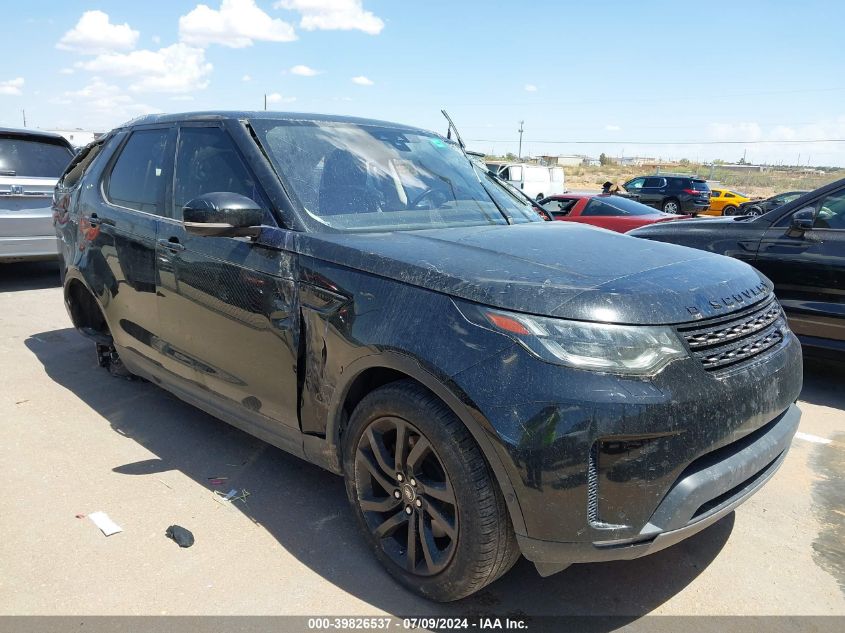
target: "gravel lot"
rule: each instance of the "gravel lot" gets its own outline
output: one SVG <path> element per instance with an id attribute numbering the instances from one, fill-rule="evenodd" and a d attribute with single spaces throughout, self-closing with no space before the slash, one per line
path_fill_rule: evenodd
<path id="1" fill-rule="evenodd" d="M 800 405 L 804 412 L 800 432 L 782 469 L 758 495 L 719 523 L 674 548 L 634 561 L 574 566 L 552 578 L 540 579 L 531 564 L 521 560 L 511 573 L 470 599 L 447 606 L 425 602 L 400 588 L 380 568 L 354 532 L 341 479 L 286 454 L 203 413 L 149 383 L 118 380 L 97 367 L 92 344 L 74 331 L 64 310 L 55 265 L 0 266 L 0 463 L 5 501 L 0 517 L 0 614 L 251 614 L 402 615 L 486 613 L 511 614 L 614 614 L 633 618 L 646 614 L 684 614 L 845 615 L 845 366 L 809 362 Z M 125 531 L 107 538 L 82 514 L 105 510 Z M 197 544 L 182 550 L 163 533 L 174 522 L 193 531 Z M 213 490 L 249 490 L 247 502 L 221 503 Z M 210 485 L 213 477 L 228 477 L 223 486 Z"/>

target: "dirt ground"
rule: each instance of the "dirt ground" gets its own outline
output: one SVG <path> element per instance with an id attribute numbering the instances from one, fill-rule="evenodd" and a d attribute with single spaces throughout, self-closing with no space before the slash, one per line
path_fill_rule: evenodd
<path id="1" fill-rule="evenodd" d="M 519 614 L 614 614 L 633 622 L 645 614 L 722 615 L 845 615 L 845 398 L 843 366 L 809 362 L 801 400 L 802 426 L 783 467 L 761 492 L 722 521 L 677 546 L 640 560 L 575 566 L 545 580 L 523 559 L 510 573 L 474 597 L 451 605 L 433 605 L 403 590 L 383 572 L 354 531 L 341 479 L 284 453 L 197 410 L 151 384 L 114 379 L 97 366 L 92 345 L 70 327 L 53 265 L 15 265 L 0 268 L 0 463 L 5 498 L 0 523 L 0 614 L 149 614 L 454 615 L 478 613 Z M 124 531 L 106 538 L 88 519 L 75 517 L 104 510 Z M 164 535 L 171 523 L 189 528 L 197 538 L 194 547 L 181 549 Z M 246 502 L 222 503 L 213 490 L 248 490 Z M 228 477 L 223 485 L 212 485 L 214 477 Z"/>

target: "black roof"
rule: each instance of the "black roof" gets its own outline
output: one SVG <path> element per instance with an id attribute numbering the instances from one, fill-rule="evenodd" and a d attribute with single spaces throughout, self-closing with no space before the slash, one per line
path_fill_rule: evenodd
<path id="1" fill-rule="evenodd" d="M 12 128 L 0 127 L 0 135 L 13 136 L 24 136 L 38 138 L 48 141 L 56 142 L 70 146 L 69 142 L 66 138 L 59 134 L 30 128 Z"/>
<path id="2" fill-rule="evenodd" d="M 381 126 L 404 129 L 410 131 L 427 131 L 413 126 L 372 119 L 337 115 L 291 112 L 257 111 L 198 111 L 194 112 L 163 114 L 151 114 L 138 117 L 121 125 L 117 129 L 146 125 L 187 121 L 220 120 L 228 119 L 243 120 L 254 120 L 307 121 L 337 123 L 345 123 L 358 125 Z"/>

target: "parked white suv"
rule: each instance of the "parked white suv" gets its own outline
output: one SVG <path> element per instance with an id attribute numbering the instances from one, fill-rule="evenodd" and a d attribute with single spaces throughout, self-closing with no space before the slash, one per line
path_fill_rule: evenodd
<path id="1" fill-rule="evenodd" d="M 28 260 L 47 260 L 58 258 L 58 247 L 53 223 L 51 206 L 53 190 L 57 180 L 74 155 L 73 149 L 67 140 L 60 135 L 32 130 L 0 128 L 0 263 Z"/>

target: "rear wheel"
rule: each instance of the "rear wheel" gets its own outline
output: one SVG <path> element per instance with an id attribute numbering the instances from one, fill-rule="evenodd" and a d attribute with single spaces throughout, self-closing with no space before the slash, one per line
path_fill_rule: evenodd
<path id="1" fill-rule="evenodd" d="M 680 214 L 680 204 L 677 200 L 673 198 L 669 198 L 663 202 L 662 209 L 664 213 L 676 214 Z"/>
<path id="2" fill-rule="evenodd" d="M 439 601 L 452 601 L 474 593 L 506 572 L 520 556 L 504 501 L 481 451 L 464 425 L 438 398 L 412 381 L 399 381 L 378 389 L 364 398 L 353 413 L 343 441 L 347 493 L 361 531 L 377 557 L 389 573 L 407 588 L 427 598 Z"/>
<path id="3" fill-rule="evenodd" d="M 733 216 L 735 215 L 737 211 L 737 207 L 732 205 L 728 205 L 723 208 L 722 213 L 723 216 Z"/>
<path id="4" fill-rule="evenodd" d="M 763 214 L 763 209 L 757 205 L 753 205 L 747 208 L 746 213 L 748 215 L 754 216 L 758 216 Z"/>

